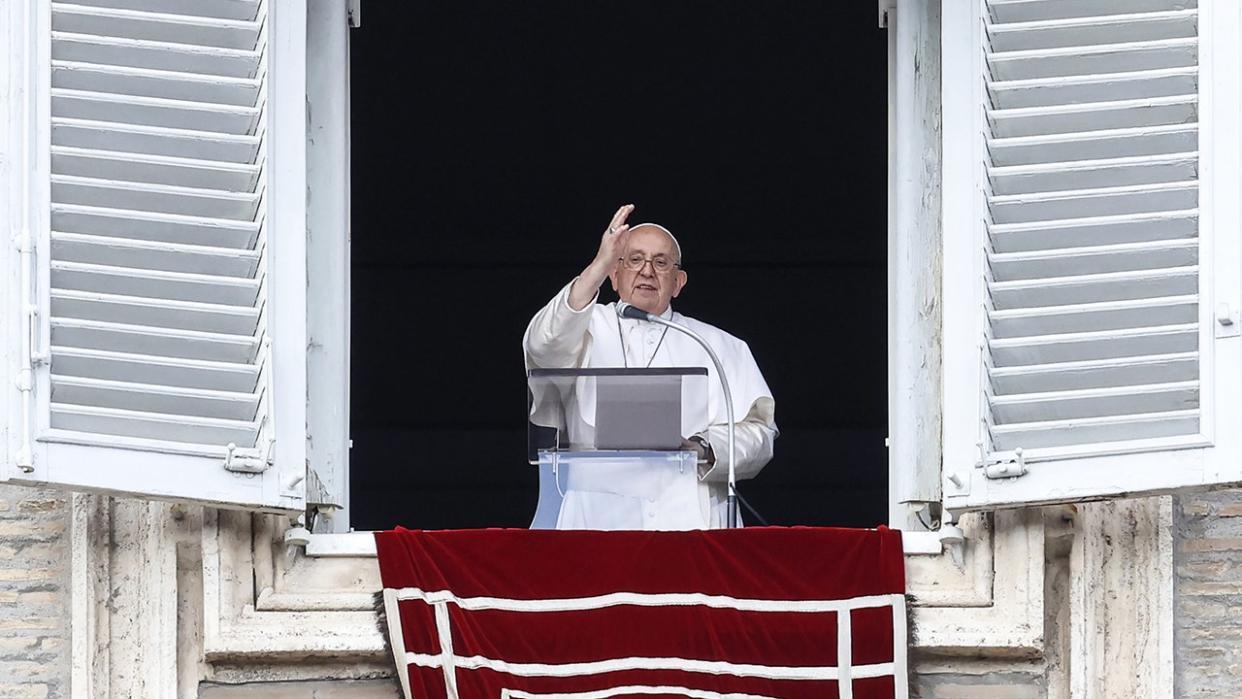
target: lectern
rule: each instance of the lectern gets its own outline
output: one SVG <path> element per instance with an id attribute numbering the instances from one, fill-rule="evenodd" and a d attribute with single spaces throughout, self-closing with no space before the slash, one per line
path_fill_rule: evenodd
<path id="1" fill-rule="evenodd" d="M 707 519 L 707 503 L 701 501 L 698 485 L 697 453 L 683 449 L 683 440 L 708 426 L 708 373 L 702 366 L 667 368 L 630 368 L 533 369 L 528 372 L 528 461 L 540 469 L 540 495 L 532 529 L 698 529 Z"/>

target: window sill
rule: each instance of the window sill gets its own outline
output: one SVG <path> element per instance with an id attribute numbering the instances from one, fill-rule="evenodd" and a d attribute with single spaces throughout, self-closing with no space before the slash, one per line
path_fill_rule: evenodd
<path id="1" fill-rule="evenodd" d="M 370 531 L 323 534 L 310 534 L 304 551 L 308 557 L 334 558 L 347 557 L 376 557 L 376 550 L 374 533 Z"/>
<path id="2" fill-rule="evenodd" d="M 374 557 L 376 553 L 375 542 L 372 531 L 310 535 L 305 550 L 306 556 L 321 558 L 361 557 Z M 905 555 L 939 555 L 944 551 L 938 532 L 903 532 L 903 546 Z"/>

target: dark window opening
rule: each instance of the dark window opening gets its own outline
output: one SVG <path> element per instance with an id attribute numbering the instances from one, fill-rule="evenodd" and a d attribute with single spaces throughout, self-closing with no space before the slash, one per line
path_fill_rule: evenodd
<path id="1" fill-rule="evenodd" d="M 679 235 L 690 280 L 675 309 L 726 329 L 749 343 L 775 395 L 779 428 L 775 457 L 756 480 L 740 483 L 741 492 L 774 524 L 874 526 L 887 518 L 886 411 L 886 37 L 876 25 L 874 4 L 775 0 L 735 2 L 553 1 L 510 3 L 459 0 L 449 3 L 371 3 L 352 39 L 352 389 L 351 520 L 355 529 L 528 526 L 538 493 L 536 469 L 526 464 L 525 387 L 520 340 L 530 316 L 589 262 L 613 210 L 629 201 L 639 207 L 632 220 L 660 222 Z"/>

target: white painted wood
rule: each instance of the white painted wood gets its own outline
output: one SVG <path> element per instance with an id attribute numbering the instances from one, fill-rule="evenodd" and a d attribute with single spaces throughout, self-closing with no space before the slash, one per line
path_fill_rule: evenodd
<path id="1" fill-rule="evenodd" d="M 194 73 L 54 60 L 52 64 L 52 86 L 56 89 L 81 90 L 96 90 L 109 93 L 245 107 L 254 105 L 259 95 L 263 81 L 257 78 L 234 78 Z"/>
<path id="2" fill-rule="evenodd" d="M 1187 37 L 1102 45 L 1000 52 L 989 52 L 986 59 L 994 77 L 999 80 L 1023 80 L 1089 73 L 1112 73 L 1192 66 L 1197 63 L 1198 37 Z"/>
<path id="3" fill-rule="evenodd" d="M 58 232 L 87 234 L 186 245 L 199 245 L 248 250 L 254 246 L 260 226 L 257 222 L 237 221 L 124 210 L 115 208 L 57 204 L 52 206 L 52 227 Z"/>
<path id="4" fill-rule="evenodd" d="M 1060 17 L 1022 22 L 989 23 L 987 33 L 993 51 L 1011 51 L 1110 44 L 1177 38 L 1195 37 L 1198 14 L 1194 8 L 1081 17 Z M 1164 7 L 1174 6 L 1174 2 L 1167 2 Z"/>
<path id="5" fill-rule="evenodd" d="M 0 3 L 0 221 L 7 233 L 0 245 L 0 267 L 4 272 L 0 284 L 0 364 L 3 370 L 5 391 L 0 394 L 0 481 L 20 470 L 14 457 L 29 452 L 30 425 L 33 421 L 34 400 L 29 390 L 20 390 L 17 381 L 28 366 L 26 359 L 30 341 L 22 300 L 32 298 L 31 265 L 25 264 L 20 246 L 38 220 L 34 204 L 44 198 L 37 193 L 39 181 L 31 178 L 47 172 L 37 165 L 41 141 L 39 128 L 39 27 L 46 27 L 36 6 L 23 2 Z"/>
<path id="6" fill-rule="evenodd" d="M 233 363 L 250 363 L 255 360 L 260 342 L 255 337 L 141 325 L 129 325 L 113 322 L 82 319 L 61 318 L 52 321 L 51 345 L 62 347 L 127 353 L 133 355 L 154 356 L 172 359 L 186 359 Z"/>
<path id="7" fill-rule="evenodd" d="M 993 106 L 998 109 L 1032 108 L 1052 104 L 1059 104 L 1127 100 L 1180 95 L 1194 92 L 1197 84 L 1198 66 L 1115 73 L 1101 73 L 1078 76 L 1060 76 L 1010 81 L 989 81 L 988 86 Z"/>
<path id="8" fill-rule="evenodd" d="M 164 12 L 181 15 L 189 15 L 212 18 L 250 21 L 256 18 L 261 2 L 257 0 L 159 0 L 158 7 Z M 81 6 L 92 6 L 136 10 L 149 10 L 152 6 L 151 0 L 75 0 L 74 4 Z"/>
<path id="9" fill-rule="evenodd" d="M 253 163 L 258 153 L 261 139 L 258 135 L 199 130 L 212 124 L 195 124 L 196 128 L 177 128 L 157 124 L 116 122 L 98 118 L 101 114 L 91 113 L 86 119 L 67 115 L 54 117 L 52 121 L 52 140 L 55 145 L 100 150 L 117 150 L 145 154 L 239 163 Z M 115 100 L 108 103 L 100 103 L 99 110 L 112 109 L 123 101 Z M 118 118 L 127 113 L 122 109 L 112 113 Z M 176 107 L 197 105 L 181 102 Z"/>
<path id="10" fill-rule="evenodd" d="M 238 78 L 256 78 L 262 51 L 231 49 L 214 46 L 196 46 L 178 43 L 128 39 L 123 37 L 53 31 L 53 60 L 121 67 L 141 67 L 157 63 L 163 70 L 197 75 L 211 75 Z"/>
<path id="11" fill-rule="evenodd" d="M 253 391 L 259 376 L 259 369 L 254 364 L 218 362 L 146 355 L 136 355 L 128 353 L 53 346 L 51 353 L 61 376 L 94 376 L 104 379 L 123 381 L 155 380 L 159 385 L 247 392 Z"/>
<path id="12" fill-rule="evenodd" d="M 1008 22 L 1024 22 L 1045 20 L 1055 18 L 1089 17 L 1141 12 L 1150 12 L 1166 10 L 1170 8 L 1180 9 L 1195 8 L 1198 4 L 1197 0 L 1103 0 L 991 0 L 989 6 L 994 20 Z"/>
<path id="13" fill-rule="evenodd" d="M 75 399 L 73 403 L 55 401 L 63 391 L 57 380 L 53 385 L 53 400 L 50 404 L 50 429 L 43 439 L 50 442 L 59 439 L 51 430 L 60 430 L 95 436 L 101 442 L 122 445 L 120 440 L 106 440 L 98 436 L 143 438 L 155 446 L 163 442 L 183 442 L 193 444 L 231 444 L 255 446 L 260 427 L 251 419 L 233 419 L 190 416 L 171 412 L 166 409 L 158 411 L 136 409 L 145 405 L 118 408 L 107 405 L 92 405 L 81 396 L 65 396 L 63 400 Z M 196 470 L 223 470 L 222 458 L 214 462 L 201 464 Z M 50 465 L 49 473 L 65 472 Z M 148 405 L 159 401 L 148 399 Z M 94 402 L 104 402 L 97 398 Z"/>
<path id="14" fill-rule="evenodd" d="M 305 487 L 306 387 L 305 3 L 264 3 L 245 0 L 149 3 L 89 1 L 42 4 L 37 19 L 21 18 L 30 43 L 20 44 L 22 104 L 30 166 L 23 168 L 20 199 L 30 209 L 28 259 L 33 330 L 24 341 L 35 376 L 17 436 L 37 442 L 16 473 L 0 474 L 14 480 L 280 511 L 300 508 Z M 232 468 L 270 471 L 257 476 L 225 470 L 226 458 Z"/>
<path id="15" fill-rule="evenodd" d="M 1076 244 L 1101 245 L 1196 237 L 1198 228 L 1198 209 L 1191 209 L 1174 211 L 1106 216 L 1085 217 L 1055 221 L 1040 221 L 1018 224 L 993 224 L 990 228 L 994 252 L 1000 253 L 1035 249 L 1042 246 L 1060 248 Z"/>
<path id="16" fill-rule="evenodd" d="M 1154 380 L 1158 382 L 1185 381 L 1197 376 L 1197 352 L 1183 352 L 1139 357 L 1128 357 L 992 370 L 989 375 L 997 389 L 1013 394 L 1032 393 L 1041 390 L 1070 390 L 1094 386 L 1106 387 L 1132 385 L 1141 380 Z"/>
<path id="17" fill-rule="evenodd" d="M 259 310 L 254 308 L 169 299 L 160 299 L 65 289 L 53 291 L 51 302 L 52 311 L 57 317 L 87 319 L 124 324 L 144 324 L 155 327 L 192 329 L 197 328 L 207 332 L 230 334 L 249 334 L 255 331 L 260 315 Z"/>
<path id="18" fill-rule="evenodd" d="M 273 362 L 266 391 L 273 397 L 271 416 L 275 479 L 268 483 L 270 497 L 305 503 L 307 452 L 307 284 L 306 199 L 307 177 L 306 140 L 306 2 L 289 2 L 267 6 L 273 26 L 269 55 L 269 122 L 284 127 L 270 133 L 266 142 L 268 202 L 266 221 L 271 231 L 267 252 L 268 306 L 277 311 L 267 315 Z"/>
<path id="19" fill-rule="evenodd" d="M 111 151 L 54 146 L 52 150 L 53 167 L 57 172 L 81 178 L 100 179 L 111 178 L 129 182 L 171 185 L 197 189 L 218 190 L 233 192 L 253 192 L 258 181 L 260 165 L 248 163 L 240 164 Z"/>
<path id="20" fill-rule="evenodd" d="M 983 297 L 983 223 L 980 215 L 983 205 L 984 140 L 982 79 L 983 63 L 982 22 L 976 2 L 942 3 L 942 152 L 955 154 L 942 160 L 942 224 L 945 234 L 942 241 L 943 381 L 942 403 L 944 472 L 943 489 L 946 503 L 956 503 L 970 494 L 981 434 L 981 402 L 984 367 L 982 348 Z M 1010 133 L 992 135 L 1027 135 L 1013 128 Z"/>
<path id="21" fill-rule="evenodd" d="M 1011 338 L 997 338 L 991 344 L 993 358 L 1001 362 L 1004 369 L 1011 360 L 1013 366 L 1033 366 L 1028 360 L 1038 350 L 1038 357 L 1045 361 L 1044 365 L 1119 357 L 1192 351 L 1197 347 L 1198 327 L 1196 323 L 1155 326 L 1148 328 L 1114 329 L 1095 331 L 1069 332 Z"/>
<path id="22" fill-rule="evenodd" d="M 1132 155 L 1153 155 L 1193 151 L 1197 143 L 1197 124 L 1175 124 L 1158 126 L 1126 128 L 1075 133 L 1058 133 L 1022 137 L 988 138 L 988 150 L 995 162 L 1003 162 L 1013 166 L 1040 163 L 1057 163 L 1083 159 L 1098 159 Z"/>
<path id="23" fill-rule="evenodd" d="M 162 271 L 230 277 L 251 278 L 257 271 L 260 259 L 259 253 L 254 250 L 153 241 L 147 241 L 99 235 L 88 235 L 53 231 L 51 235 L 52 249 L 56 259 L 69 262 L 96 263 L 108 266 L 132 267 Z"/>
<path id="24" fill-rule="evenodd" d="M 963 231 L 962 240 L 945 243 L 946 279 L 969 272 L 975 283 L 945 283 L 945 307 L 963 309 L 945 322 L 946 366 L 945 436 L 947 506 L 954 508 L 1069 500 L 1100 496 L 1238 481 L 1234 439 L 1216 429 L 1223 399 L 1235 415 L 1236 371 L 1220 357 L 1237 353 L 1235 338 L 1217 336 L 1213 314 L 1223 294 L 1227 308 L 1237 306 L 1237 255 L 1219 255 L 1220 246 L 1237 249 L 1237 225 L 1221 226 L 1221 219 L 1237 220 L 1236 201 L 1215 194 L 1239 179 L 1233 134 L 1224 125 L 1237 122 L 1238 60 L 1218 37 L 1235 36 L 1237 7 L 1213 2 L 1086 3 L 1100 12 L 1054 0 L 987 0 L 945 19 L 945 152 L 975 153 L 971 174 L 946 160 L 945 228 Z M 1028 474 L 998 481 L 984 478 L 980 464 L 1016 462 Z M 1195 466 L 1134 475 L 1134 464 L 1156 464 L 1159 451 Z M 969 94 L 949 84 L 948 62 L 970 83 L 982 79 L 984 90 Z M 1119 454 L 1150 453 L 1119 461 Z"/>
<path id="25" fill-rule="evenodd" d="M 312 282 L 308 291 L 308 346 L 309 464 L 328 493 L 330 500 L 341 507 L 323 511 L 315 524 L 316 532 L 349 532 L 350 296 L 350 193 L 349 8 L 346 0 L 310 0 L 307 5 L 308 41 L 315 49 L 314 60 L 308 61 L 308 84 L 309 116 L 307 154 L 308 220 L 308 275 Z"/>
<path id="26" fill-rule="evenodd" d="M 192 303 L 224 305 L 254 310 L 261 299 L 262 279 L 246 278 L 125 267 L 101 264 L 61 261 L 53 260 L 50 265 L 52 281 L 56 290 L 88 292 Z"/>
<path id="27" fill-rule="evenodd" d="M 73 120 L 77 123 L 107 121 L 144 126 L 164 127 L 170 129 L 245 136 L 257 127 L 260 110 L 254 107 L 223 105 L 131 95 L 119 95 L 88 90 L 52 89 L 52 101 L 55 111 L 66 120 Z"/>
<path id="28" fill-rule="evenodd" d="M 940 354 L 939 253 L 941 234 L 939 215 L 940 171 L 925 164 L 939 162 L 939 37 L 938 4 L 903 0 L 888 12 L 889 33 L 890 87 L 889 376 L 889 411 L 890 525 L 907 531 L 922 528 L 912 509 L 940 501 Z"/>
<path id="29" fill-rule="evenodd" d="M 261 198 L 259 192 L 237 192 L 221 190 L 54 174 L 52 180 L 53 197 L 60 203 L 88 206 L 115 206 L 121 208 L 162 213 L 253 221 L 256 217 Z"/>
<path id="30" fill-rule="evenodd" d="M 1196 120 L 1198 99 L 1194 94 L 1109 101 L 1099 101 L 1047 106 L 1000 109 L 986 108 L 992 136 L 1004 138 L 1132 128 L 1192 122 Z"/>
<path id="31" fill-rule="evenodd" d="M 52 22 L 55 30 L 70 33 L 100 35 L 132 39 L 196 45 L 229 49 L 254 50 L 263 25 L 261 16 L 249 21 L 156 12 L 60 2 L 52 2 Z"/>

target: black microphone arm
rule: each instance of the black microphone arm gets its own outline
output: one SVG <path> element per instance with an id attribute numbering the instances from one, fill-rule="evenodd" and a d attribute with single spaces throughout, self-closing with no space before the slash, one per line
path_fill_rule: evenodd
<path id="1" fill-rule="evenodd" d="M 735 470 L 736 443 L 734 410 L 730 387 L 722 363 L 713 349 L 701 335 L 686 327 L 645 311 L 625 302 L 618 302 L 616 310 L 618 316 L 652 322 L 677 330 L 689 336 L 705 349 L 715 366 L 723 391 L 726 404 L 728 421 L 727 429 L 728 437 L 728 483 L 727 506 L 727 528 L 738 528 L 738 509 Z"/>

